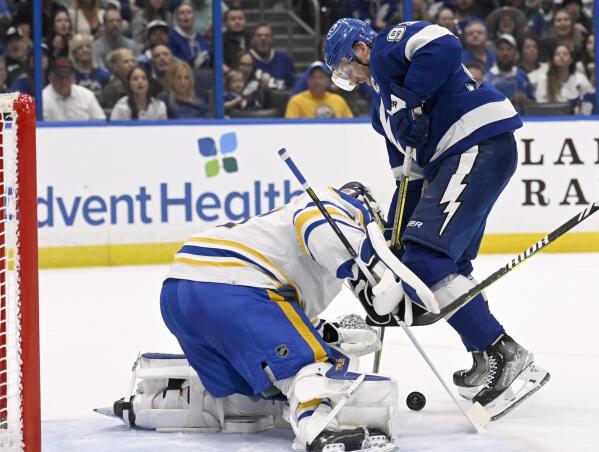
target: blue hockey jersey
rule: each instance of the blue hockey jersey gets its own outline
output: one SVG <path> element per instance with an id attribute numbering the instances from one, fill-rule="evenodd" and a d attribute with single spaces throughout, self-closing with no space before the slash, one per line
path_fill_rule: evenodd
<path id="1" fill-rule="evenodd" d="M 461 63 L 462 49 L 459 39 L 446 29 L 423 21 L 402 23 L 381 31 L 375 39 L 371 48 L 370 65 L 373 87 L 378 96 L 373 105 L 372 122 L 374 129 L 386 138 L 390 163 L 395 175 L 399 176 L 406 144 L 396 132 L 398 119 L 397 114 L 406 104 L 393 92 L 393 84 L 416 93 L 423 98 L 427 98 L 423 110 L 430 115 L 431 127 L 427 144 L 415 150 L 414 159 L 425 175 L 433 169 L 437 163 L 449 155 L 461 153 L 484 140 L 521 127 L 523 123 L 508 98 L 488 84 L 478 87 Z"/>

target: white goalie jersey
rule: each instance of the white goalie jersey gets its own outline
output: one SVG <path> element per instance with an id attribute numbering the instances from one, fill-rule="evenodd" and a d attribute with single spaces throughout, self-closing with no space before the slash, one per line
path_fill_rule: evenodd
<path id="1" fill-rule="evenodd" d="M 324 310 L 340 290 L 344 279 L 353 275 L 354 262 L 341 241 L 308 195 L 304 194 L 287 205 L 259 216 L 252 217 L 240 223 L 232 223 L 212 228 L 191 237 L 177 253 L 167 278 L 250 286 L 295 292 L 300 304 L 309 318 L 314 318 Z M 346 194 L 330 188 L 317 190 L 319 198 L 354 249 L 358 251 L 365 236 L 365 227 L 372 219 L 363 204 Z"/>

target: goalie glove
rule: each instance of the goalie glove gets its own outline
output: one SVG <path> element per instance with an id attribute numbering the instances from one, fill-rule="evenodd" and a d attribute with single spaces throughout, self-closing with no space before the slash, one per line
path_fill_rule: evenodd
<path id="1" fill-rule="evenodd" d="M 377 332 L 372 328 L 357 314 L 349 314 L 337 318 L 333 322 L 322 319 L 317 327 L 317 331 L 329 345 L 334 346 L 344 353 L 357 357 L 378 351 L 382 347 Z"/>

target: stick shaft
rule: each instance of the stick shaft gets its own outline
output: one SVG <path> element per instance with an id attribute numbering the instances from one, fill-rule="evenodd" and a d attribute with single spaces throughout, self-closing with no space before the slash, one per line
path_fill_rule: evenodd
<path id="1" fill-rule="evenodd" d="M 441 310 L 440 314 L 433 314 L 428 312 L 415 318 L 413 325 L 427 325 L 433 323 L 451 312 L 461 307 L 485 289 L 497 281 L 532 256 L 553 242 L 599 210 L 599 201 L 597 201 L 547 235 L 499 269 L 475 286 L 470 290 L 459 297 Z"/>
<path id="2" fill-rule="evenodd" d="M 372 286 L 376 285 L 376 280 L 363 261 L 362 262 L 357 253 L 324 206 L 293 161 L 284 147 L 278 151 L 278 153 L 281 159 L 285 162 L 296 178 L 310 197 L 324 217 L 328 224 L 331 226 L 335 233 L 367 279 Z"/>

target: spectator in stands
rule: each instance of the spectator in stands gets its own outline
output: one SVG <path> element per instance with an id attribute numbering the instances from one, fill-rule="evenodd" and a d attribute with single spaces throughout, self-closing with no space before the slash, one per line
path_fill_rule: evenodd
<path id="1" fill-rule="evenodd" d="M 145 70 L 141 67 L 137 65 L 129 74 L 127 80 L 128 94 L 117 102 L 112 111 L 110 118 L 112 120 L 162 120 L 167 119 L 167 111 L 165 103 L 163 101 L 151 96 L 149 89 L 149 78 Z"/>
<path id="2" fill-rule="evenodd" d="M 457 36 L 458 32 L 456 26 L 455 16 L 453 10 L 448 7 L 441 7 L 437 13 L 435 17 L 435 22 L 436 24 L 449 30 Z"/>
<path id="3" fill-rule="evenodd" d="M 582 0 L 563 0 L 562 6 L 571 16 L 573 20 L 575 28 L 584 36 L 593 30 L 593 22 L 591 18 L 587 16 L 583 9 L 583 5 Z"/>
<path id="4" fill-rule="evenodd" d="M 151 48 L 150 73 L 150 91 L 151 95 L 156 96 L 164 92 L 167 85 L 167 80 L 166 80 L 169 69 L 175 60 L 170 49 L 166 45 L 158 44 Z"/>
<path id="5" fill-rule="evenodd" d="M 101 101 L 102 107 L 106 109 L 112 109 L 118 100 L 127 94 L 128 90 L 127 85 L 127 78 L 130 72 L 136 65 L 135 57 L 131 51 L 123 48 L 111 52 L 108 56 L 107 60 L 112 74 L 108 82 L 102 90 Z"/>
<path id="6" fill-rule="evenodd" d="M 194 30 L 195 16 L 195 12 L 189 0 L 183 0 L 177 7 L 174 12 L 174 20 L 176 25 L 169 33 L 169 45 L 173 55 L 174 56 L 186 62 L 194 69 L 209 66 L 211 49 L 210 45 L 206 39 Z"/>
<path id="7" fill-rule="evenodd" d="M 595 87 L 595 56 L 594 52 L 595 40 L 595 34 L 590 34 L 586 36 L 583 46 L 581 60 L 577 62 L 576 68 L 578 72 L 583 73 Z"/>
<path id="8" fill-rule="evenodd" d="M 7 80 L 7 76 L 6 65 L 5 60 L 3 56 L 0 56 L 0 94 L 6 93 L 10 91 L 9 87 L 6 82 Z"/>
<path id="9" fill-rule="evenodd" d="M 47 43 L 50 50 L 51 58 L 55 59 L 63 57 L 68 58 L 69 54 L 69 42 L 72 36 L 72 27 L 70 18 L 67 11 L 63 9 L 57 9 L 52 19 L 52 26 L 47 36 Z"/>
<path id="10" fill-rule="evenodd" d="M 553 19 L 554 9 L 554 0 L 538 0 L 533 3 L 536 9 L 530 9 L 528 16 L 528 29 L 530 34 L 537 36 L 542 36 L 548 31 Z"/>
<path id="11" fill-rule="evenodd" d="M 258 108 L 264 107 L 270 98 L 270 90 L 268 86 L 270 78 L 267 74 L 257 70 L 255 66 L 255 61 L 252 53 L 248 51 L 245 51 L 238 54 L 234 69 L 238 70 L 243 76 L 244 85 L 242 94 L 248 98 L 255 98 Z"/>
<path id="12" fill-rule="evenodd" d="M 25 73 L 25 67 L 28 50 L 25 44 L 21 31 L 15 27 L 9 27 L 4 36 L 5 46 L 5 60 L 7 75 L 7 82 L 9 86 L 20 76 Z"/>
<path id="13" fill-rule="evenodd" d="M 272 36 L 272 29 L 266 24 L 259 24 L 255 29 L 252 38 L 250 51 L 255 61 L 256 69 L 269 76 L 268 87 L 277 90 L 288 90 L 292 88 L 295 82 L 295 69 L 294 64 L 291 58 L 287 53 L 273 49 Z"/>
<path id="14" fill-rule="evenodd" d="M 195 94 L 194 80 L 194 76 L 193 72 L 188 64 L 179 60 L 175 60 L 168 70 L 166 77 L 166 92 L 159 97 L 166 105 L 168 119 L 202 118 L 207 116 L 209 110 L 206 102 Z"/>
<path id="15" fill-rule="evenodd" d="M 527 19 L 525 14 L 520 10 L 513 7 L 502 7 L 492 12 L 487 18 L 486 24 L 489 36 L 490 39 L 495 40 L 502 34 L 508 34 L 513 36 L 517 42 L 521 42 L 527 25 Z"/>
<path id="16" fill-rule="evenodd" d="M 487 72 L 495 63 L 495 52 L 487 47 L 488 41 L 486 26 L 481 21 L 471 21 L 466 27 L 464 33 L 464 38 L 462 58 L 462 62 L 466 63 L 470 61 L 477 61 L 483 65 Z"/>
<path id="17" fill-rule="evenodd" d="M 44 110 L 43 108 L 44 121 L 72 121 L 105 120 L 105 115 L 96 98 L 91 91 L 83 87 L 74 84 L 75 76 L 75 70 L 72 62 L 67 58 L 58 58 L 53 63 L 49 74 L 50 84 L 44 88 L 42 93 Z"/>
<path id="18" fill-rule="evenodd" d="M 567 10 L 562 8 L 556 11 L 553 17 L 552 25 L 541 41 L 541 60 L 550 60 L 557 45 L 563 44 L 569 46 L 576 58 L 581 53 L 583 38 L 579 31 L 575 28 L 571 17 Z"/>
<path id="19" fill-rule="evenodd" d="M 454 0 L 453 5 L 455 9 L 455 14 L 457 22 L 457 29 L 460 34 L 465 33 L 467 27 L 470 23 L 475 22 L 483 22 L 483 19 L 475 14 L 475 7 L 474 0 Z"/>
<path id="20" fill-rule="evenodd" d="M 129 49 L 136 57 L 140 52 L 140 47 L 132 40 L 124 36 L 122 32 L 123 22 L 119 7 L 110 2 L 106 7 L 103 20 L 104 26 L 104 35 L 93 43 L 93 50 L 95 59 L 102 67 L 109 67 L 107 59 L 109 53 L 118 49 Z"/>
<path id="21" fill-rule="evenodd" d="M 570 103 L 576 107 L 575 111 L 581 109 L 590 114 L 590 109 L 586 108 L 585 103 L 588 104 L 592 98 L 594 90 L 591 84 L 585 75 L 575 71 L 575 65 L 570 48 L 566 45 L 560 44 L 555 49 L 552 56 L 547 73 L 540 78 L 536 91 L 536 100 L 540 103 Z"/>
<path id="22" fill-rule="evenodd" d="M 261 108 L 258 97 L 258 90 L 250 90 L 246 95 L 245 90 L 246 86 L 243 73 L 235 68 L 226 73 L 225 80 L 224 107 L 226 112 L 230 112 L 232 110 L 244 110 Z"/>
<path id="23" fill-rule="evenodd" d="M 364 0 L 352 0 L 352 17 L 365 21 L 375 30 L 380 30 L 392 24 L 398 11 L 398 0 L 382 0 L 378 1 Z"/>
<path id="24" fill-rule="evenodd" d="M 19 92 L 34 96 L 35 94 L 34 53 L 34 49 L 31 48 L 28 55 L 25 70 L 20 76 L 13 80 L 9 87 L 10 92 Z M 42 88 L 47 85 L 48 80 L 49 50 L 47 44 L 42 42 L 41 46 L 42 54 Z"/>
<path id="25" fill-rule="evenodd" d="M 78 34 L 73 37 L 70 44 L 71 58 L 74 64 L 75 70 L 75 83 L 89 89 L 100 99 L 101 94 L 104 87 L 108 82 L 110 78 L 110 72 L 103 68 L 98 66 L 94 59 L 92 50 L 93 40 L 91 35 Z"/>
<path id="26" fill-rule="evenodd" d="M 51 0 L 42 0 L 42 34 L 44 37 L 52 26 L 52 18 L 54 17 L 56 10 L 66 10 L 66 8 L 59 2 Z M 14 15 L 13 20 L 15 24 L 18 24 L 19 28 L 26 26 L 31 30 L 33 29 L 33 1 L 26 1 L 21 3 Z"/>
<path id="27" fill-rule="evenodd" d="M 535 36 L 528 36 L 524 38 L 520 50 L 519 67 L 526 73 L 533 88 L 533 93 L 536 89 L 541 75 L 546 73 L 548 68 L 548 64 L 539 61 L 539 39 Z"/>
<path id="28" fill-rule="evenodd" d="M 70 16 L 74 34 L 91 35 L 95 37 L 99 37 L 102 30 L 102 23 L 103 19 L 101 3 L 100 0 L 74 0 L 73 8 L 69 8 L 69 14 Z"/>
<path id="29" fill-rule="evenodd" d="M 322 62 L 316 62 L 311 65 L 308 81 L 308 90 L 302 92 L 294 96 L 289 101 L 285 113 L 285 118 L 349 118 L 353 117 L 353 113 L 344 99 L 340 96 L 327 91 L 331 83 L 331 79 Z"/>
<path id="30" fill-rule="evenodd" d="M 149 70 L 151 62 L 151 49 L 155 46 L 160 44 L 168 47 L 169 43 L 168 34 L 169 36 L 169 27 L 167 23 L 161 20 L 154 20 L 147 24 L 147 37 L 145 41 L 146 45 L 142 54 L 138 60 L 140 65 L 144 66 Z"/>
<path id="31" fill-rule="evenodd" d="M 135 13 L 131 22 L 131 31 L 133 39 L 136 42 L 142 47 L 144 47 L 146 43 L 146 39 L 149 35 L 148 25 L 154 21 L 161 21 L 166 25 L 168 34 L 168 24 L 171 20 L 171 15 L 167 7 L 167 0 L 145 0 L 145 6 L 141 8 Z"/>
<path id="32" fill-rule="evenodd" d="M 484 66 L 480 63 L 476 61 L 470 61 L 464 64 L 464 65 L 470 73 L 472 77 L 476 82 L 477 86 L 479 86 L 483 83 L 485 76 L 485 70 Z"/>
<path id="33" fill-rule="evenodd" d="M 195 12 L 195 22 L 194 27 L 195 31 L 208 39 L 211 39 L 212 33 L 212 0 L 192 0 L 192 5 Z M 225 14 L 228 10 L 229 7 L 225 1 L 221 1 L 221 14 Z"/>
<path id="34" fill-rule="evenodd" d="M 421 20 L 430 21 L 426 0 L 412 0 L 412 21 Z M 403 7 L 401 6 L 401 2 L 398 2 L 398 9 L 391 20 L 389 25 L 405 21 L 403 13 Z"/>
<path id="35" fill-rule="evenodd" d="M 237 55 L 240 51 L 249 50 L 249 46 L 251 38 L 250 33 L 245 29 L 246 24 L 245 13 L 241 8 L 233 7 L 226 12 L 224 19 L 226 30 L 223 34 L 223 60 L 228 69 L 233 65 Z"/>
<path id="36" fill-rule="evenodd" d="M 496 63 L 485 76 L 486 81 L 493 85 L 507 97 L 518 110 L 522 105 L 529 102 L 534 99 L 534 93 L 526 73 L 516 65 L 517 55 L 517 43 L 514 37 L 508 34 L 499 35 L 496 45 Z"/>

